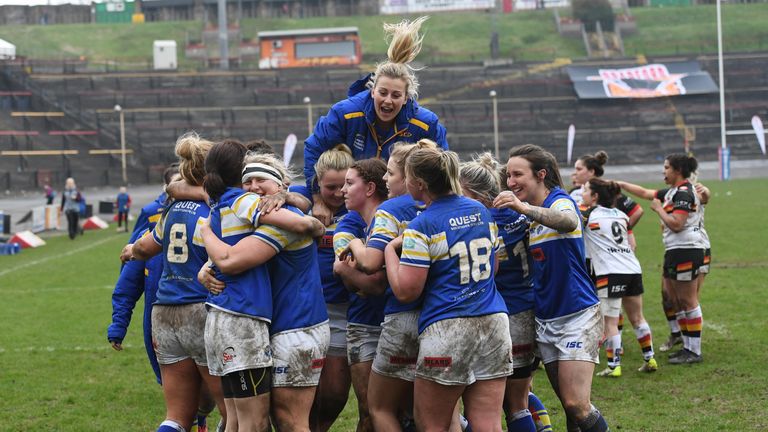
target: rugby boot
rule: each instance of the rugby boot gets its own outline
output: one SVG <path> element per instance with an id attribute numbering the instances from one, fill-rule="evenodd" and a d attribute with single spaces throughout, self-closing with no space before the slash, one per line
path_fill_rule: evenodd
<path id="1" fill-rule="evenodd" d="M 597 373 L 597 376 L 604 377 L 606 377 L 617 378 L 622 376 L 621 366 L 617 366 L 614 368 L 607 367 L 605 370 Z"/>
<path id="2" fill-rule="evenodd" d="M 670 335 L 667 341 L 659 347 L 660 352 L 665 352 L 670 351 L 673 347 L 677 345 L 682 344 L 683 340 L 682 341 L 682 336 Z"/>
<path id="3" fill-rule="evenodd" d="M 658 370 L 658 365 L 655 359 L 656 358 L 650 358 L 649 360 L 644 362 L 644 364 L 637 370 L 640 372 L 652 373 Z"/>

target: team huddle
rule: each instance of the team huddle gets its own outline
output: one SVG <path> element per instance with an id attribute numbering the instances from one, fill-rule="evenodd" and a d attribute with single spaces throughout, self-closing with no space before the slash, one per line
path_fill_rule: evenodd
<path id="1" fill-rule="evenodd" d="M 607 366 L 598 376 L 621 377 L 621 307 L 634 328 L 644 361 L 641 372 L 657 371 L 650 327 L 642 314 L 642 275 L 631 230 L 643 210 L 620 191 L 652 200 L 651 208 L 659 214 L 664 230 L 664 305 L 672 333 L 662 352 L 682 343 L 684 348 L 670 356 L 670 364 L 701 362 L 701 316 L 698 294 L 709 263 L 709 245 L 703 226 L 703 205 L 710 197 L 707 189 L 691 179 L 696 169 L 695 158 L 670 154 L 663 168 L 668 189 L 656 191 L 628 183 L 602 180 L 605 152 L 579 158 L 573 178 L 576 190 L 566 192 L 555 156 L 535 144 L 514 147 L 503 162 L 486 153 L 462 163 L 448 147 L 445 130 L 434 113 L 416 104 L 418 83 L 409 64 L 420 50 L 420 19 L 384 27 L 392 38 L 388 60 L 350 88 L 350 98 L 334 105 L 305 143 L 305 185 L 293 185 L 289 168 L 263 141 L 244 144 L 232 139 L 212 143 L 190 132 L 177 140 L 178 173 L 167 171 L 165 193 L 143 211 L 129 245 L 120 253 L 125 265 L 113 297 L 114 313 L 107 339 L 119 350 L 138 295 L 126 295 L 128 284 L 141 285 L 151 316 L 145 316 L 145 343 L 163 389 L 168 413 L 157 431 L 203 430 L 206 415 L 217 405 L 222 417 L 219 431 L 328 431 L 344 408 L 351 385 L 358 400 L 358 431 L 500 431 L 503 417 L 509 431 L 551 431 L 547 410 L 531 391 L 532 374 L 541 362 L 566 414 L 568 431 L 608 431 L 608 423 L 590 400 L 591 384 L 601 345 L 605 346 Z"/>

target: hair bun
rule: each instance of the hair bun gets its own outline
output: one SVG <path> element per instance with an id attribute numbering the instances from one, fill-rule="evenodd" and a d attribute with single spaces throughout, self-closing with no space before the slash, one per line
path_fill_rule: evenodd
<path id="1" fill-rule="evenodd" d="M 594 157 L 600 166 L 601 164 L 601 166 L 606 164 L 609 158 L 607 153 L 605 151 L 601 150 L 597 152 L 596 152 L 594 156 Z"/>

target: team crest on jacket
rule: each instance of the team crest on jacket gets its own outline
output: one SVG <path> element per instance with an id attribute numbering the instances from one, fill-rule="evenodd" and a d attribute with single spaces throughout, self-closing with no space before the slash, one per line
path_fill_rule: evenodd
<path id="1" fill-rule="evenodd" d="M 364 136 L 360 134 L 356 134 L 353 144 L 353 147 L 357 149 L 362 151 L 364 148 L 365 142 L 365 138 Z"/>

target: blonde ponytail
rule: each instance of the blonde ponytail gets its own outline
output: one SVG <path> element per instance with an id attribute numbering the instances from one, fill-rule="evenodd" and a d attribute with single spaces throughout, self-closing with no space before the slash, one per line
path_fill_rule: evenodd
<path id="1" fill-rule="evenodd" d="M 478 197 L 483 204 L 488 204 L 494 200 L 496 196 L 500 193 L 501 181 L 499 170 L 499 164 L 491 153 L 485 152 L 474 157 L 472 161 L 461 164 L 460 176 L 463 187 Z"/>
<path id="2" fill-rule="evenodd" d="M 392 79 L 399 79 L 406 83 L 406 93 L 409 99 L 414 100 L 418 98 L 418 90 L 419 84 L 413 68 L 410 63 L 414 61 L 422 47 L 424 36 L 419 33 L 421 26 L 430 17 L 424 16 L 412 21 L 404 20 L 396 24 L 384 24 L 384 31 L 389 44 L 387 53 L 388 59 L 378 64 L 372 77 L 368 84 L 368 88 L 375 88 L 379 78 L 383 76 Z"/>
<path id="3" fill-rule="evenodd" d="M 436 148 L 417 149 L 411 152 L 406 161 L 406 175 L 412 177 L 420 179 L 426 184 L 428 191 L 436 196 L 440 196 L 450 194 L 462 194 L 461 185 L 459 181 L 459 157 L 455 152 L 449 151 L 442 151 Z"/>
<path id="4" fill-rule="evenodd" d="M 339 144 L 332 148 L 322 153 L 315 165 L 315 180 L 319 181 L 322 179 L 326 172 L 333 170 L 338 171 L 346 171 L 355 161 L 352 155 L 352 152 L 348 146 L 344 144 Z"/>

